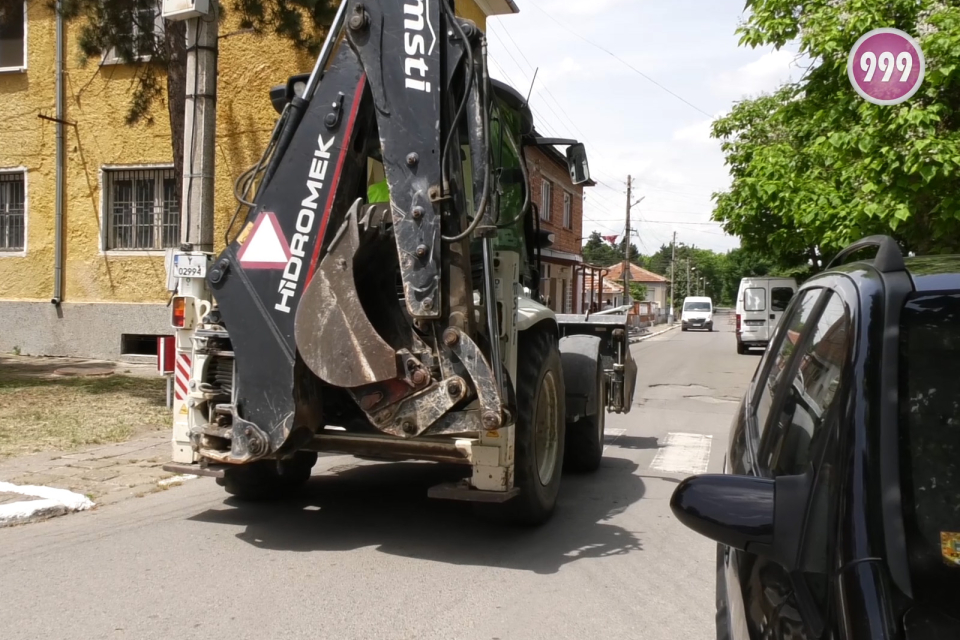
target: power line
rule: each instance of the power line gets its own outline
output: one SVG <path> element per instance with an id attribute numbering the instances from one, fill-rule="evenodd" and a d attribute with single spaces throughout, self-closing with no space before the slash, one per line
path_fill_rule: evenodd
<path id="1" fill-rule="evenodd" d="M 680 211 L 672 211 L 647 209 L 646 212 L 653 213 L 667 214 L 690 215 L 706 215 L 702 212 Z M 716 225 L 721 223 L 713 221 L 701 222 L 685 222 L 663 221 L 650 221 L 655 223 L 659 222 L 681 224 L 711 224 Z"/>
<path id="2" fill-rule="evenodd" d="M 680 196 L 682 197 L 695 198 L 712 197 L 712 194 L 708 195 L 701 195 L 690 193 L 685 193 L 668 189 L 661 187 L 647 184 L 649 185 L 645 185 L 645 189 L 651 189 Z"/>
<path id="3" fill-rule="evenodd" d="M 531 110 L 541 124 L 539 125 L 543 132 L 553 137 L 559 137 L 551 130 L 553 126 L 548 126 L 548 121 L 535 109 L 531 108 Z M 588 197 L 592 196 L 603 202 L 606 206 L 612 209 L 620 206 L 601 192 L 595 191 L 586 193 Z M 488 55 L 489 60 L 510 84 L 516 86 L 511 77 L 497 60 Z M 619 195 L 618 191 L 604 184 L 604 186 Z M 523 73 L 522 69 L 519 69 L 520 73 Z M 598 184 L 603 184 L 598 181 Z"/>
<path id="4" fill-rule="evenodd" d="M 528 105 L 535 117 L 535 126 L 543 132 L 552 137 L 562 137 L 557 134 L 549 120 L 542 115 L 538 110 L 530 105 Z M 503 66 L 490 55 L 488 53 L 488 58 L 500 72 L 511 86 L 517 87 L 519 86 L 506 71 Z M 517 69 L 526 82 L 526 76 L 518 64 Z M 515 58 L 513 63 L 517 64 Z"/>
<path id="5" fill-rule="evenodd" d="M 526 80 L 526 74 L 523 70 L 520 64 L 511 52 L 509 47 L 499 37 L 496 33 L 491 31 L 491 32 L 501 45 L 503 45 L 503 49 L 515 64 L 517 68 Z M 562 122 L 562 118 L 552 107 L 549 102 L 543 101 L 543 103 L 553 114 L 558 120 Z M 531 65 L 531 69 L 536 73 L 536 71 Z M 523 57 L 522 50 L 518 50 Z M 527 60 L 528 65 L 531 64 Z M 531 84 L 535 81 L 531 80 Z M 532 105 L 530 105 L 532 110 Z M 525 55 L 524 58 L 526 60 Z"/>
<path id="6" fill-rule="evenodd" d="M 652 224 L 688 225 L 692 225 L 696 226 L 703 225 L 712 225 L 716 226 L 721 225 L 724 223 L 713 221 L 691 221 L 659 220 L 649 220 L 644 218 L 640 218 L 641 222 Z M 598 222 L 615 222 L 617 218 L 612 218 L 608 219 L 600 219 L 594 221 Z"/>
<path id="7" fill-rule="evenodd" d="M 537 3 L 532 0 L 528 0 L 536 9 L 545 15 L 562 28 L 584 41 L 598 49 L 606 53 L 639 75 L 659 88 L 682 102 L 702 114 L 713 119 L 713 115 L 698 107 L 681 96 L 672 91 L 618 56 L 606 48 L 588 39 L 562 23 L 553 16 L 541 8 Z"/>
<path id="8" fill-rule="evenodd" d="M 579 128 L 574 120 L 569 115 L 552 92 L 550 90 L 545 81 L 541 81 L 541 85 L 547 94 L 566 117 L 567 121 L 580 136 L 584 142 L 590 143 L 585 133 Z M 504 23 L 500 22 L 496 24 L 498 29 L 502 28 L 503 32 L 512 43 L 521 56 L 526 62 L 531 71 L 536 69 L 526 56 L 523 50 L 512 36 Z M 494 31 L 491 31 L 498 40 L 500 40 Z M 590 146 L 596 148 L 595 144 Z M 602 157 L 598 151 L 598 156 Z"/>
<path id="9" fill-rule="evenodd" d="M 547 100 L 542 101 L 564 128 L 569 124 L 579 135 L 581 140 L 594 150 L 597 157 L 604 159 L 603 154 L 599 151 L 599 147 L 591 142 L 548 87 L 545 81 L 541 79 L 540 85 L 563 115 L 558 114 Z M 523 50 L 512 36 L 509 31 L 502 23 L 498 23 L 497 28 L 502 28 L 504 33 L 532 72 L 536 73 L 536 68 L 527 57 Z M 501 45 L 526 80 L 526 76 L 519 62 L 512 54 L 507 44 L 491 29 L 490 31 Z M 593 169 L 590 172 L 599 175 L 604 175 L 611 180 L 625 184 L 622 180 L 600 171 Z M 621 191 L 610 188 L 620 195 Z M 537 118 L 542 121 L 547 121 L 542 117 Z M 503 66 L 498 66 L 503 72 Z M 542 96 L 539 90 L 537 96 Z M 600 180 L 594 179 L 599 184 Z M 529 107 L 533 109 L 532 103 Z"/>

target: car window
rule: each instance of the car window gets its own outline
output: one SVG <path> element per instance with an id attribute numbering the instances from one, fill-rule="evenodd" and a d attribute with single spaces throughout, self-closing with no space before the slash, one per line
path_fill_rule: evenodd
<path id="1" fill-rule="evenodd" d="M 711 305 L 709 302 L 701 301 L 694 302 L 686 302 L 684 306 L 684 311 L 711 311 Z"/>
<path id="2" fill-rule="evenodd" d="M 767 422 L 773 400 L 801 332 L 811 316 L 822 291 L 821 289 L 808 289 L 800 294 L 798 298 L 788 310 L 775 338 L 760 364 L 758 377 L 753 386 L 754 395 L 753 408 L 757 426 L 761 435 Z"/>
<path id="3" fill-rule="evenodd" d="M 794 294 L 794 289 L 787 287 L 774 287 L 771 291 L 771 311 L 778 312 L 785 311 Z"/>
<path id="4" fill-rule="evenodd" d="M 901 328 L 899 420 L 902 463 L 901 478 L 908 556 L 914 589 L 918 597 L 940 601 L 950 597 L 945 606 L 955 607 L 960 589 L 960 509 L 957 504 L 960 493 L 960 292 L 921 296 L 908 301 L 903 311 Z"/>
<path id="5" fill-rule="evenodd" d="M 827 291 L 827 300 L 819 300 L 821 309 L 813 325 L 807 323 L 794 343 L 799 351 L 787 369 L 791 374 L 789 382 L 783 381 L 782 391 L 775 401 L 777 414 L 770 422 L 760 448 L 760 465 L 770 470 L 772 476 L 814 473 L 812 493 L 805 519 L 800 558 L 801 575 L 806 588 L 804 596 L 822 613 L 827 609 L 829 594 L 830 553 L 835 539 L 839 481 L 837 447 L 841 378 L 848 360 L 853 337 L 850 316 L 839 295 Z M 822 616 L 807 621 L 815 628 L 822 622 Z M 784 343 L 792 341 L 789 330 Z"/>
<path id="6" fill-rule="evenodd" d="M 829 605 L 831 568 L 830 559 L 836 547 L 838 528 L 840 477 L 840 451 L 839 442 L 840 402 L 832 405 L 819 426 L 819 431 L 811 449 L 811 461 L 821 460 L 816 469 L 813 487 L 805 520 L 800 556 L 800 570 L 807 596 L 818 610 L 819 620 L 808 620 L 819 636 L 817 627 L 821 626 Z"/>
<path id="7" fill-rule="evenodd" d="M 744 311 L 764 311 L 766 307 L 766 290 L 762 288 L 749 288 L 744 290 Z"/>
<path id="8" fill-rule="evenodd" d="M 771 423 L 766 436 L 771 444 L 767 451 L 768 458 L 760 463 L 770 469 L 773 476 L 802 474 L 808 470 L 823 433 L 824 417 L 835 399 L 850 342 L 849 317 L 839 296 L 828 292 L 829 297 L 814 326 L 797 337 L 801 352 L 799 364 L 782 400 L 778 402 L 779 414 Z M 783 344 L 792 343 L 794 334 L 791 330 Z"/>

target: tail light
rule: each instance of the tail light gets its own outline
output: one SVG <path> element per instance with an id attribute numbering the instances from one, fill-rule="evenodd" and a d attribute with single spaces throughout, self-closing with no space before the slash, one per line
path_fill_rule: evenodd
<path id="1" fill-rule="evenodd" d="M 742 318 L 741 314 L 736 314 L 736 332 L 739 333 L 741 332 L 741 320 Z"/>
<path id="2" fill-rule="evenodd" d="M 172 304 L 173 309 L 172 320 L 172 324 L 174 328 L 184 328 L 186 321 L 186 309 L 187 305 L 185 296 L 174 296 Z M 739 315 L 738 317 L 738 328 L 739 326 Z"/>

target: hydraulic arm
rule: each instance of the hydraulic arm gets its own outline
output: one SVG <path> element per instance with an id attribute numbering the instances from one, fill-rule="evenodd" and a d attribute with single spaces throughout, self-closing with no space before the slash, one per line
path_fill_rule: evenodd
<path id="1" fill-rule="evenodd" d="M 255 192 L 242 227 L 210 269 L 208 283 L 216 299 L 219 324 L 228 334 L 236 362 L 235 392 L 216 406 L 224 426 L 193 434 L 202 457 L 235 464 L 292 452 L 312 437 L 319 424 L 352 424 L 400 437 L 496 430 L 511 420 L 510 383 L 501 354 L 502 312 L 495 303 L 494 266 L 498 226 L 522 239 L 527 208 L 525 177 L 508 175 L 493 166 L 491 111 L 496 100 L 487 72 L 484 36 L 470 21 L 456 17 L 446 0 L 348 0 L 343 3 L 312 75 L 290 79 L 286 104 L 264 161 L 245 177 Z M 497 116 L 497 142 L 518 156 L 524 118 L 512 114 Z M 370 185 L 381 177 L 387 185 L 389 202 L 369 202 Z"/>

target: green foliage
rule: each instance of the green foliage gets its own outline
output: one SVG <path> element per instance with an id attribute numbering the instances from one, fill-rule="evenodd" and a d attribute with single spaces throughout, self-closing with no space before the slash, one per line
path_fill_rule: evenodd
<path id="1" fill-rule="evenodd" d="M 233 9 L 240 15 L 242 28 L 251 28 L 257 34 L 273 33 L 291 41 L 297 46 L 317 55 L 329 26 L 332 22 L 340 3 L 336 0 L 234 0 Z"/>
<path id="2" fill-rule="evenodd" d="M 133 86 L 127 113 L 127 124 L 134 124 L 149 116 L 152 106 L 156 100 L 162 99 L 165 87 L 162 81 L 162 73 L 173 60 L 182 58 L 185 65 L 185 57 L 170 49 L 162 33 L 158 33 L 156 25 L 156 14 L 158 3 L 154 0 L 63 0 L 60 8 L 66 21 L 82 20 L 76 43 L 83 63 L 100 59 L 109 52 L 123 63 L 137 65 L 136 81 Z M 184 33 L 181 25 L 180 34 Z"/>
<path id="3" fill-rule="evenodd" d="M 778 92 L 738 103 L 729 115 L 714 122 L 713 137 L 720 139 L 734 181 L 729 192 L 717 194 L 714 219 L 723 222 L 726 232 L 740 236 L 743 248 L 767 257 L 777 266 L 802 276 L 822 268 L 824 259 L 858 238 L 875 233 L 894 235 L 906 249 L 922 253 L 960 252 L 960 86 L 960 7 L 935 0 L 870 0 L 812 3 L 795 0 L 750 0 L 750 15 L 739 31 L 742 45 L 781 47 L 793 40 L 813 63 L 799 82 L 783 86 Z M 875 106 L 857 96 L 846 75 L 847 53 L 862 34 L 877 27 L 897 27 L 917 37 L 926 56 L 927 72 L 922 88 L 909 102 L 894 106 Z"/>
<path id="4" fill-rule="evenodd" d="M 629 284 L 631 299 L 636 302 L 641 302 L 647 300 L 648 289 L 645 284 L 630 281 Z"/>
<path id="5" fill-rule="evenodd" d="M 583 246 L 583 255 L 584 261 L 595 266 L 608 267 L 618 263 L 622 263 L 624 259 L 626 246 L 623 240 L 619 243 L 619 246 L 615 248 L 603 240 L 599 232 L 593 231 L 590 236 L 587 243 Z M 631 263 L 642 266 L 642 258 L 636 245 L 630 244 Z"/>
<path id="6" fill-rule="evenodd" d="M 62 0 L 61 11 L 67 20 L 82 23 L 77 42 L 83 61 L 100 60 L 107 51 L 126 64 L 136 65 L 138 71 L 128 107 L 128 123 L 132 124 L 148 117 L 156 100 L 162 99 L 165 86 L 162 78 L 166 74 L 185 76 L 186 60 L 184 50 L 185 22 L 165 22 L 163 30 L 175 30 L 175 37 L 167 38 L 156 26 L 161 0 Z M 314 52 L 318 50 L 339 4 L 328 0 L 234 0 L 230 8 L 238 14 L 241 27 L 259 35 L 273 33 L 289 40 L 299 47 Z M 227 7 L 221 6 L 216 18 L 222 22 Z M 289 75 L 300 70 L 289 70 Z M 3 4 L 13 0 L 0 0 Z"/>

